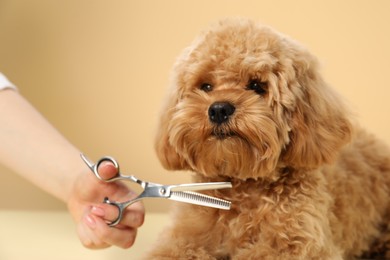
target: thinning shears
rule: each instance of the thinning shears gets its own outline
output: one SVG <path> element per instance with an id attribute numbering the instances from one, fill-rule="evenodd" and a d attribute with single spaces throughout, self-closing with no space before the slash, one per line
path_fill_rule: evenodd
<path id="1" fill-rule="evenodd" d="M 103 157 L 95 164 L 88 159 L 83 153 L 81 157 L 98 179 L 105 182 L 110 182 L 124 180 L 133 182 L 139 184 L 144 190 L 136 198 L 122 202 L 111 201 L 106 197 L 103 202 L 117 207 L 119 212 L 117 218 L 113 221 L 108 223 L 109 226 L 115 226 L 121 221 L 125 209 L 130 205 L 144 198 L 163 198 L 188 203 L 221 209 L 229 210 L 232 202 L 218 198 L 195 192 L 196 191 L 231 188 L 232 186 L 230 182 L 220 182 L 198 183 L 181 184 L 171 185 L 163 185 L 155 183 L 143 181 L 132 175 L 123 175 L 120 171 L 118 162 L 114 158 L 107 156 Z M 106 179 L 99 175 L 98 168 L 100 164 L 105 161 L 108 161 L 114 164 L 117 170 L 117 174 L 109 179 Z"/>

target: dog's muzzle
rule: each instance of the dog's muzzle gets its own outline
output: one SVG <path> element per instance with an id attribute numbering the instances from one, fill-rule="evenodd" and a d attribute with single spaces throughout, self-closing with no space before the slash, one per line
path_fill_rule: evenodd
<path id="1" fill-rule="evenodd" d="M 228 121 L 230 116 L 234 114 L 235 108 L 231 103 L 227 102 L 214 102 L 209 108 L 208 113 L 210 121 L 214 123 L 219 125 Z"/>

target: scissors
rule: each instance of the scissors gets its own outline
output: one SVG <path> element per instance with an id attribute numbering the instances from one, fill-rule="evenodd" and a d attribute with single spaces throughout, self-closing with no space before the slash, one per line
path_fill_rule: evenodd
<path id="1" fill-rule="evenodd" d="M 116 206 L 119 212 L 117 218 L 113 221 L 108 223 L 109 226 L 114 227 L 121 221 L 125 209 L 130 205 L 145 198 L 163 198 L 203 206 L 226 210 L 230 210 L 231 202 L 218 198 L 195 192 L 193 191 L 231 188 L 232 186 L 230 182 L 220 182 L 198 183 L 181 184 L 171 185 L 163 185 L 151 182 L 143 181 L 132 175 L 123 175 L 120 171 L 118 162 L 114 158 L 107 156 L 103 157 L 95 164 L 88 159 L 83 153 L 81 157 L 97 178 L 102 181 L 107 182 L 122 180 L 130 181 L 139 184 L 144 190 L 136 198 L 121 202 L 112 201 L 106 197 L 103 202 L 110 205 Z M 106 161 L 113 163 L 117 170 L 117 174 L 110 178 L 104 178 L 99 174 L 98 169 L 99 165 Z"/>

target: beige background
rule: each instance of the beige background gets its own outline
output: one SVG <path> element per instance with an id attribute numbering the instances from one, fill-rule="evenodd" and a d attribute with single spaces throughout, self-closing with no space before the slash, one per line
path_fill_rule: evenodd
<path id="1" fill-rule="evenodd" d="M 289 1 L 215 1 L 204 0 L 190 1 L 173 0 L 161 1 L 141 0 L 137 1 L 77 0 L 56 1 L 48 0 L 0 0 L 0 69 L 20 88 L 20 92 L 69 139 L 91 158 L 96 159 L 104 155 L 111 155 L 117 158 L 124 172 L 132 173 L 145 180 L 166 183 L 177 183 L 189 180 L 187 173 L 167 173 L 160 165 L 153 151 L 153 139 L 159 109 L 168 83 L 169 73 L 175 58 L 192 40 L 203 29 L 210 23 L 222 17 L 236 15 L 254 18 L 272 26 L 305 44 L 322 62 L 326 79 L 347 98 L 359 116 L 360 122 L 390 144 L 389 102 L 390 86 L 388 78 L 390 71 L 390 1 L 385 0 L 365 1 L 305 1 L 301 0 Z M 0 209 L 39 210 L 64 210 L 66 206 L 5 169 L 1 169 L 0 192 Z M 162 201 L 146 201 L 148 211 L 165 212 L 170 204 Z"/>

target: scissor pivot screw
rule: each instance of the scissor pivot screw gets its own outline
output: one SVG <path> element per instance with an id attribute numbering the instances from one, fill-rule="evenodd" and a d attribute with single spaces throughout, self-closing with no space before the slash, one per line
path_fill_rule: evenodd
<path id="1" fill-rule="evenodd" d="M 160 189 L 160 194 L 164 195 L 166 192 L 167 191 L 163 188 Z"/>

